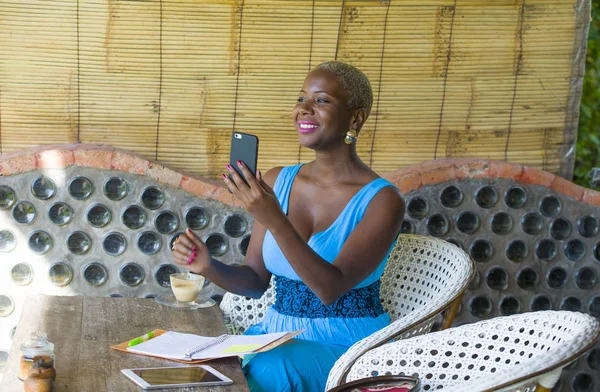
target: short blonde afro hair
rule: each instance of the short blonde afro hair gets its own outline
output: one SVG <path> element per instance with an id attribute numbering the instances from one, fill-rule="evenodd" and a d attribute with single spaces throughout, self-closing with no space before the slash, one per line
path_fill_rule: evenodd
<path id="1" fill-rule="evenodd" d="M 370 82 L 366 75 L 357 68 L 347 63 L 336 61 L 328 61 L 315 66 L 315 70 L 322 69 L 329 71 L 337 76 L 343 89 L 348 93 L 348 105 L 350 109 L 354 109 L 363 108 L 367 110 L 367 115 L 370 113 L 373 102 L 373 94 Z"/>

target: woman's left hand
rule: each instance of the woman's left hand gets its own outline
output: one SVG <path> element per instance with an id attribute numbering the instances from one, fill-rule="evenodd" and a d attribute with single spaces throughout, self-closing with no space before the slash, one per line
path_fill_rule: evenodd
<path id="1" fill-rule="evenodd" d="M 239 168 L 247 182 L 243 179 L 233 167 L 226 165 L 231 178 L 223 173 L 222 178 L 229 189 L 242 203 L 245 209 L 258 221 L 268 229 L 275 227 L 281 219 L 285 217 L 278 201 L 272 188 L 263 180 L 261 172 L 258 170 L 255 177 L 243 162 L 239 161 L 237 163 Z"/>

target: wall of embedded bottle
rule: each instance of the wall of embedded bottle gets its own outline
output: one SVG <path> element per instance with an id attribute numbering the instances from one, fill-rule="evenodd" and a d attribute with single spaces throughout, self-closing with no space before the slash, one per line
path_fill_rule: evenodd
<path id="1" fill-rule="evenodd" d="M 160 184 L 147 177 L 124 172 L 71 166 L 65 169 L 38 170 L 4 178 L 0 187 L 0 324 L 0 360 L 6 355 L 26 295 L 37 293 L 61 295 L 85 295 L 123 297 L 152 297 L 170 292 L 169 275 L 181 269 L 172 262 L 170 251 L 172 242 L 185 228 L 190 228 L 203 239 L 214 257 L 227 263 L 240 263 L 244 258 L 250 239 L 251 218 L 241 209 L 228 206 L 214 200 L 200 198 L 181 189 Z M 219 300 L 224 291 L 207 281 L 203 294 Z"/>
<path id="2" fill-rule="evenodd" d="M 455 324 L 459 325 L 493 317 L 540 310 L 559 309 L 584 312 L 600 318 L 600 285 L 597 281 L 600 268 L 600 207 L 582 203 L 542 186 L 517 183 L 511 180 L 465 179 L 429 185 L 406 195 L 407 211 L 402 232 L 429 235 L 443 238 L 467 251 L 476 262 L 477 274 L 463 300 Z M 600 385 L 600 346 L 596 346 L 590 352 L 567 369 L 555 390 L 581 392 L 597 390 Z"/>
<path id="3" fill-rule="evenodd" d="M 6 357 L 12 332 L 17 323 L 24 294 L 38 292 L 63 295 L 96 295 L 150 297 L 168 292 L 168 276 L 178 268 L 171 263 L 170 245 L 178 233 L 189 227 L 205 240 L 214 256 L 228 263 L 241 262 L 248 246 L 251 222 L 245 212 L 210 199 L 197 197 L 179 188 L 162 185 L 147 177 L 129 173 L 71 166 L 65 169 L 36 170 L 4 178 L 0 189 L 0 303 L 0 361 Z M 577 201 L 543 186 L 517 183 L 513 180 L 474 178 L 429 185 L 406 194 L 407 212 L 402 231 L 441 237 L 465 249 L 477 263 L 477 275 L 465 297 L 457 319 L 458 324 L 496 316 L 546 309 L 578 310 L 600 317 L 600 298 L 597 281 L 600 264 L 599 207 Z M 597 373 L 600 368 L 600 347 L 596 348 L 568 368 L 556 390 L 575 391 L 590 391 L 600 384 Z M 218 298 L 222 291 L 208 283 L 205 293 Z"/>

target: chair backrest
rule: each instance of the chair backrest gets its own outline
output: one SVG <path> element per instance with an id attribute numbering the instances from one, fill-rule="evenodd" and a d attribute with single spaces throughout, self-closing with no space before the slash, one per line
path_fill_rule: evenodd
<path id="1" fill-rule="evenodd" d="M 389 313 L 392 323 L 388 326 L 357 342 L 336 362 L 329 375 L 326 389 L 329 390 L 346 381 L 345 376 L 354 362 L 367 351 L 398 338 L 405 338 L 430 332 L 435 318 L 462 296 L 473 277 L 475 269 L 473 261 L 466 253 L 456 246 L 440 239 L 417 235 L 401 235 L 390 256 L 381 280 L 381 300 L 385 310 Z"/>
<path id="2" fill-rule="evenodd" d="M 393 322 L 403 318 L 417 310 L 424 315 L 437 314 L 443 310 L 464 291 L 473 276 L 474 266 L 468 255 L 458 247 L 445 241 L 436 238 L 417 235 L 401 235 L 396 245 L 390 254 L 388 262 L 381 280 L 381 302 Z"/>
<path id="3" fill-rule="evenodd" d="M 480 391 L 502 388 L 523 383 L 569 363 L 589 349 L 600 337 L 600 326 L 598 320 L 582 313 L 563 311 L 542 311 L 496 318 L 396 342 L 371 350 L 356 361 L 347 376 L 347 381 L 387 374 L 419 374 L 423 390 Z"/>
<path id="4" fill-rule="evenodd" d="M 275 293 L 275 279 L 271 278 L 268 288 L 262 296 L 258 299 L 237 295 L 229 292 L 225 293 L 221 302 L 220 307 L 223 313 L 225 321 L 231 333 L 237 334 L 241 334 L 251 325 L 259 323 L 263 320 L 265 313 L 270 306 L 274 303 L 276 298 Z"/>

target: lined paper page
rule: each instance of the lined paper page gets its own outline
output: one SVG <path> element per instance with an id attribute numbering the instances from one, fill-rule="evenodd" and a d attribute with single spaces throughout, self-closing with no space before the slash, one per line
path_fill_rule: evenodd
<path id="1" fill-rule="evenodd" d="M 205 337 L 193 334 L 188 334 L 169 331 L 159 336 L 137 345 L 127 348 L 128 351 L 135 353 L 155 355 L 166 358 L 177 359 L 186 359 L 185 354 L 190 348 L 200 344 L 202 344 L 214 339 L 214 337 Z"/>
<path id="2" fill-rule="evenodd" d="M 221 343 L 193 355 L 192 359 L 217 358 L 250 353 L 285 336 L 287 333 L 283 332 L 281 333 L 277 333 L 258 335 L 233 335 L 228 339 Z"/>
<path id="3" fill-rule="evenodd" d="M 135 346 L 126 348 L 129 352 L 141 354 L 145 354 L 172 359 L 186 359 L 185 354 L 187 351 L 196 346 L 211 341 L 217 337 L 205 337 L 197 335 L 181 333 L 170 331 Z M 191 359 L 202 359 L 228 357 L 238 355 L 250 353 L 287 335 L 287 332 L 258 335 L 232 335 L 225 341 L 204 350 L 193 355 Z"/>

